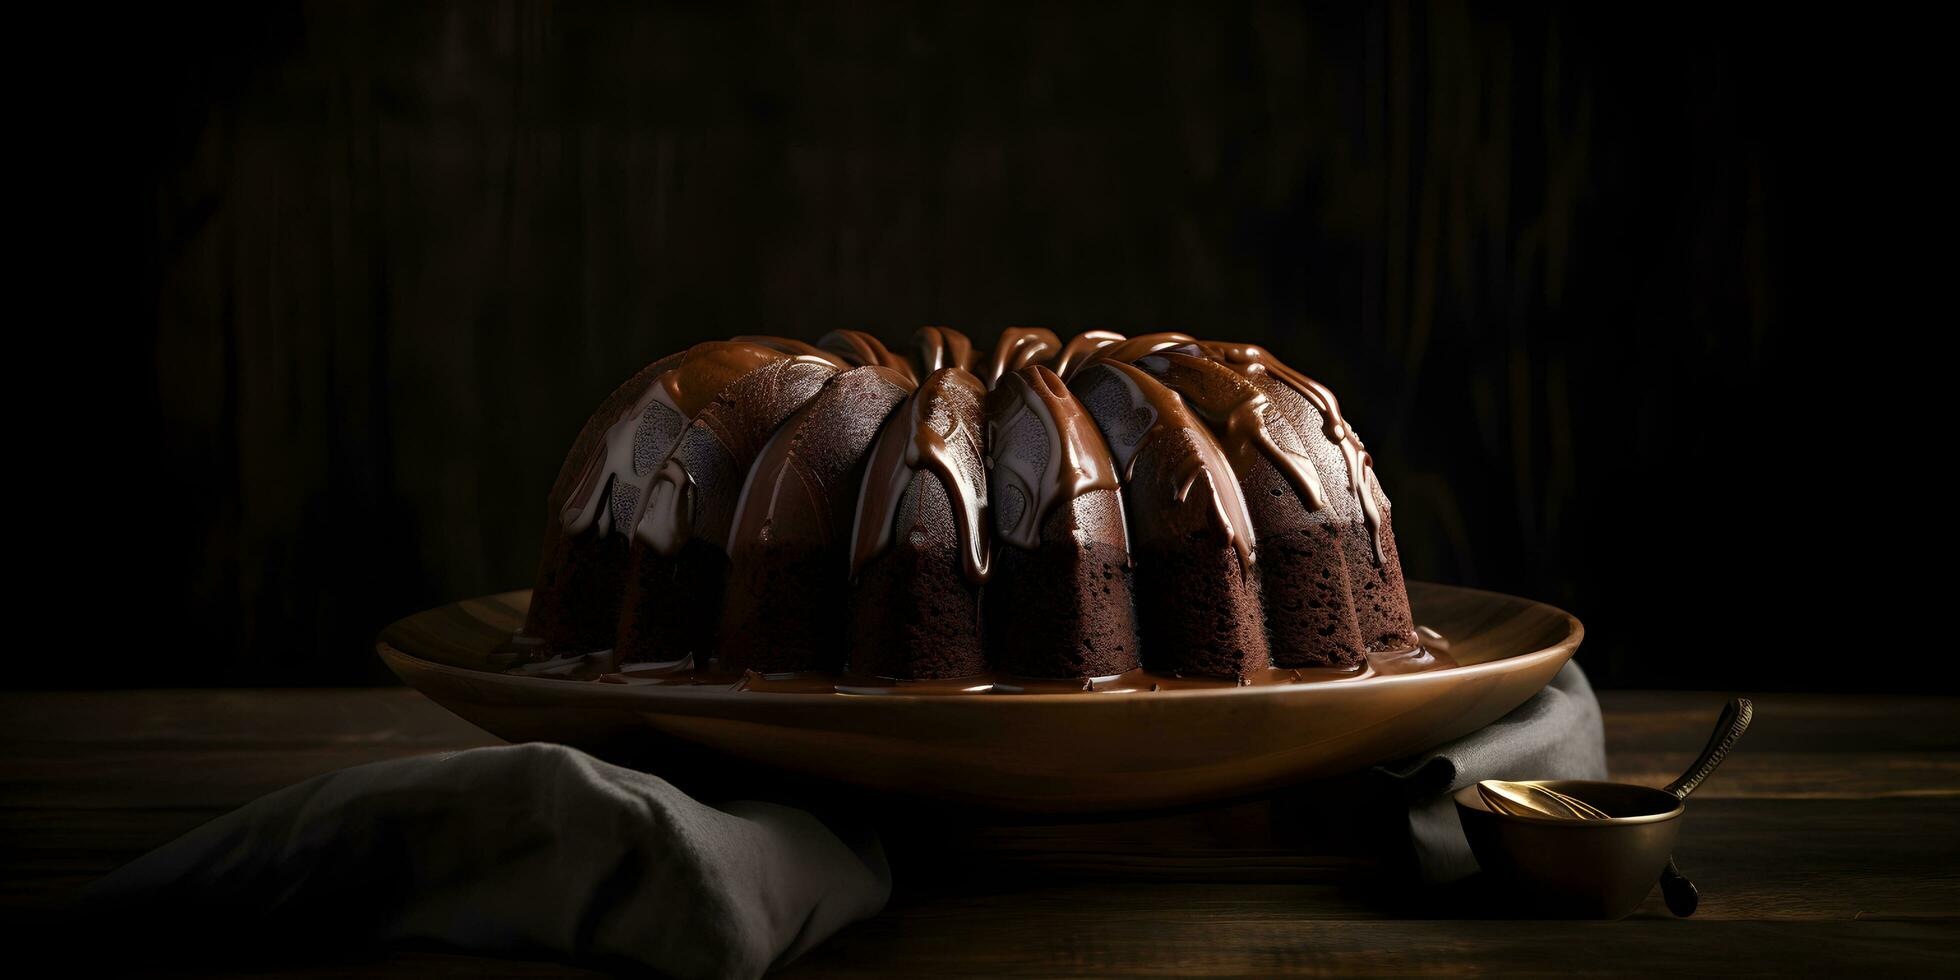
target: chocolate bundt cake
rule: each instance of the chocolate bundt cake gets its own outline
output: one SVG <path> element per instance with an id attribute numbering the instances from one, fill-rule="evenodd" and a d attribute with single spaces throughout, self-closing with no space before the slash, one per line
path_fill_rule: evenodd
<path id="1" fill-rule="evenodd" d="M 836 331 L 815 343 L 759 336 L 702 344 L 647 367 L 610 396 L 581 431 L 551 491 L 543 555 L 526 623 L 512 645 L 518 670 L 549 675 L 672 683 L 811 681 L 800 690 L 949 681 L 952 690 L 1104 689 L 1121 678 L 1137 684 L 1256 683 L 1367 669 L 1370 659 L 1419 649 L 1384 496 L 1367 452 L 1330 391 L 1256 347 L 1163 333 L 1134 337 L 1089 330 L 1064 343 L 1050 330 L 1009 329 L 987 355 L 955 329 L 920 329 L 908 359 L 862 331 Z"/>
<path id="2" fill-rule="evenodd" d="M 1140 646 L 1133 605 L 1130 540 L 1118 475 L 1102 434 L 1060 377 L 1037 364 L 1003 376 L 989 398 L 989 475 L 997 573 L 988 583 L 987 605 L 995 614 L 984 616 L 989 651 L 996 669 L 1011 675 L 1092 677 L 1119 674 L 1138 667 Z"/>
<path id="3" fill-rule="evenodd" d="M 849 666 L 852 673 L 872 677 L 955 677 L 982 673 L 989 668 L 981 633 L 980 596 L 992 568 L 985 449 L 986 389 L 957 356 L 951 365 L 932 369 L 936 359 L 922 355 L 920 368 L 932 371 L 884 425 L 868 459 L 852 525 L 848 611 Z"/>
<path id="4" fill-rule="evenodd" d="M 858 497 L 864 458 L 885 419 L 913 389 L 909 374 L 873 363 L 837 374 L 802 408 L 778 428 L 749 470 L 726 541 L 730 566 L 717 653 L 728 666 L 767 672 L 831 669 L 844 661 L 844 630 L 811 627 L 835 619 L 847 595 L 848 540 Z"/>

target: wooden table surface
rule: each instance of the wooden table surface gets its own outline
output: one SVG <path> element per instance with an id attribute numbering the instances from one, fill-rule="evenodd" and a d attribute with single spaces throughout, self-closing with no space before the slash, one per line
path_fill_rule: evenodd
<path id="1" fill-rule="evenodd" d="M 1453 906 L 1446 892 L 1418 916 L 1367 897 L 1365 867 L 1340 858 L 1234 846 L 1231 838 L 1263 814 L 1253 805 L 1118 825 L 1005 828 L 962 843 L 996 855 L 986 876 L 949 879 L 901 869 L 893 903 L 877 918 L 850 928 L 785 971 L 787 976 L 1612 973 L 1960 973 L 1960 698 L 1762 695 L 1751 735 L 1693 800 L 1676 857 L 1702 891 L 1700 912 L 1686 921 L 1669 916 L 1655 894 L 1633 918 L 1616 923 L 1495 920 L 1490 909 Z M 497 742 L 407 689 L 16 692 L 0 695 L 0 917 L 18 925 L 52 918 L 94 877 L 251 798 L 319 773 L 364 762 Z M 1660 786 L 1683 768 L 1703 739 L 1724 697 L 1706 693 L 1605 692 L 1611 770 L 1617 778 Z M 497 976 L 569 976 L 584 972 L 555 964 L 493 960 L 422 949 L 293 968 L 292 975 L 437 973 Z M 1096 841 L 1164 840 L 1167 832 L 1188 835 L 1193 847 L 1143 868 L 1098 860 Z"/>

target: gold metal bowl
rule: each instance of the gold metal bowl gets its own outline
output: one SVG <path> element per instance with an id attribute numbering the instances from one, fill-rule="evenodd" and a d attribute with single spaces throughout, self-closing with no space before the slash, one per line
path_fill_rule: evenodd
<path id="1" fill-rule="evenodd" d="M 1640 907 L 1669 863 L 1684 810 L 1683 802 L 1667 791 L 1629 784 L 1581 780 L 1546 780 L 1541 784 L 1590 803 L 1611 815 L 1609 819 L 1578 820 L 1546 816 L 1501 814 L 1490 810 L 1473 785 L 1458 791 L 1453 798 L 1466 836 L 1481 868 L 1520 902 L 1520 910 L 1549 917 L 1619 919 Z"/>

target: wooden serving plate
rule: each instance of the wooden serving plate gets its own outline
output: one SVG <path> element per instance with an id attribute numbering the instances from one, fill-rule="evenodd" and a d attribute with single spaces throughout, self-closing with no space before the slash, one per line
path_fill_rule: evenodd
<path id="1" fill-rule="evenodd" d="M 660 774 L 711 767 L 731 793 L 798 779 L 942 803 L 1024 813 L 1105 813 L 1195 804 L 1254 794 L 1416 753 L 1486 726 L 1540 691 L 1581 644 L 1584 626 L 1570 614 L 1540 602 L 1489 592 L 1412 581 L 1409 586 L 1416 621 L 1445 636 L 1457 668 L 1316 683 L 1118 693 L 869 695 L 738 690 L 717 686 L 633 686 L 506 674 L 492 664 L 492 654 L 521 624 L 530 596 L 528 589 L 454 603 L 402 619 L 381 632 L 376 650 L 403 680 L 458 715 L 507 740 L 560 742 Z"/>

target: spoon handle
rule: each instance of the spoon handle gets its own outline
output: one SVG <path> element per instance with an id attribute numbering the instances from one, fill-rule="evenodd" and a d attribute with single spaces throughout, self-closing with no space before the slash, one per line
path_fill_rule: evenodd
<path id="1" fill-rule="evenodd" d="M 1665 787 L 1665 791 L 1683 800 L 1692 793 L 1705 778 L 1718 768 L 1727 753 L 1746 731 L 1753 717 L 1753 705 L 1749 699 L 1735 698 L 1725 706 L 1713 734 L 1694 763 L 1680 778 Z"/>

